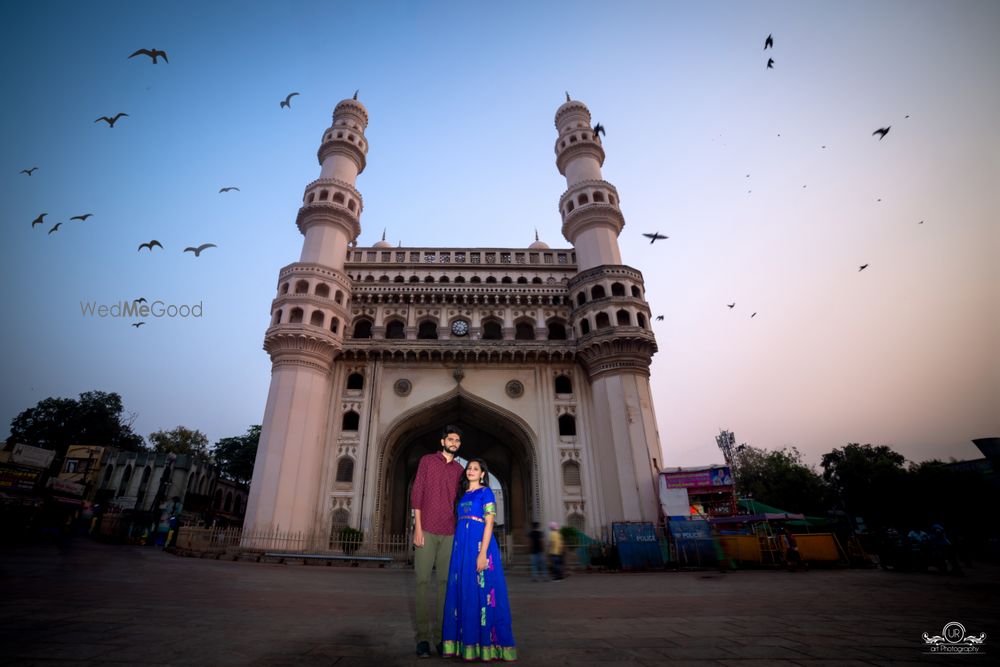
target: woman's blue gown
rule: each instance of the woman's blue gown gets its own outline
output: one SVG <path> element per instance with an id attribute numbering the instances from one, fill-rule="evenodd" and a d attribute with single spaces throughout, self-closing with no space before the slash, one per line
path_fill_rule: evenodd
<path id="1" fill-rule="evenodd" d="M 468 660 L 491 661 L 495 660 L 512 661 L 517 659 L 517 651 L 511 627 L 511 617 L 506 584 L 497 541 L 491 538 L 487 553 L 487 570 L 476 572 L 476 561 L 481 547 L 486 514 L 496 514 L 495 496 L 490 488 L 482 487 L 474 491 L 466 492 L 459 501 L 458 518 L 447 582 L 442 636 L 444 657 L 456 656 Z"/>

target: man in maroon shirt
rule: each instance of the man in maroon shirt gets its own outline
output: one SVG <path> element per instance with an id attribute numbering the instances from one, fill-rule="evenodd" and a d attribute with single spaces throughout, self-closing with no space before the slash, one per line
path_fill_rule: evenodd
<path id="1" fill-rule="evenodd" d="M 439 654 L 442 654 L 441 625 L 444 611 L 445 591 L 456 524 L 455 506 L 465 468 L 454 458 L 461 445 L 461 430 L 449 424 L 442 429 L 439 451 L 424 455 L 420 460 L 411 495 L 411 504 L 415 517 L 413 541 L 415 548 L 414 563 L 417 581 L 416 598 L 416 625 L 417 657 L 430 658 L 430 642 L 435 642 Z M 433 613 L 429 615 L 428 591 L 432 570 L 437 567 L 437 597 Z"/>

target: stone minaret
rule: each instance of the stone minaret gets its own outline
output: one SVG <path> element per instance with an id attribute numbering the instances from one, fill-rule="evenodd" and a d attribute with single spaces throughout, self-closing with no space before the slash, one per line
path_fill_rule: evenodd
<path id="1" fill-rule="evenodd" d="M 563 220 L 562 233 L 575 249 L 579 272 L 568 284 L 573 303 L 572 324 L 577 334 L 579 357 L 590 378 L 594 407 L 588 427 L 596 456 L 601 498 L 606 513 L 603 523 L 624 520 L 656 521 L 658 517 L 657 478 L 661 453 L 649 381 L 649 367 L 657 346 L 650 326 L 650 310 L 644 298 L 644 285 L 641 272 L 622 263 L 617 239 L 625 223 L 616 188 L 602 178 L 601 169 L 606 156 L 599 136 L 592 130 L 590 112 L 583 103 L 571 100 L 560 106 L 554 119 L 558 134 L 555 146 L 557 168 L 567 179 L 567 189 L 558 202 Z"/>
<path id="2" fill-rule="evenodd" d="M 368 146 L 364 133 L 369 119 L 365 107 L 354 98 L 339 102 L 333 113 L 333 123 L 324 133 L 318 155 L 321 171 L 318 179 L 307 185 L 296 223 L 304 238 L 300 260 L 280 270 L 277 294 L 271 306 L 271 325 L 265 333 L 264 348 L 272 359 L 272 374 L 244 524 L 245 531 L 267 530 L 317 532 L 323 518 L 322 485 L 332 385 L 331 368 L 342 348 L 343 328 L 349 321 L 351 282 L 343 270 L 348 246 L 360 234 L 361 195 L 355 188 L 356 176 L 365 169 Z"/>

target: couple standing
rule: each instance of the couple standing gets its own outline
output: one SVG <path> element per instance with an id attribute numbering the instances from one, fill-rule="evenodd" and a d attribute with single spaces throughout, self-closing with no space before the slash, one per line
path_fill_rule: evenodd
<path id="1" fill-rule="evenodd" d="M 455 457 L 461 445 L 461 430 L 449 424 L 442 431 L 439 451 L 421 457 L 411 495 L 411 503 L 415 516 L 413 541 L 415 548 L 417 657 L 428 658 L 432 641 L 442 657 L 460 657 L 466 660 L 517 660 L 517 652 L 512 632 L 506 585 L 497 541 L 493 537 L 496 514 L 496 503 L 485 462 L 472 458 L 464 469 Z M 429 590 L 432 570 L 437 567 L 437 598 L 433 614 L 429 613 Z"/>

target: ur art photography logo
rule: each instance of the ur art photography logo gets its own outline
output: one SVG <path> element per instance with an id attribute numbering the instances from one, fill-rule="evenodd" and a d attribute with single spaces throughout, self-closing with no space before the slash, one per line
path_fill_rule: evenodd
<path id="1" fill-rule="evenodd" d="M 984 653 L 981 648 L 985 641 L 986 635 L 983 631 L 977 636 L 968 634 L 963 624 L 956 621 L 950 621 L 943 627 L 940 635 L 929 635 L 926 631 L 922 635 L 928 653 L 938 654 L 945 653 L 967 654 Z"/>

